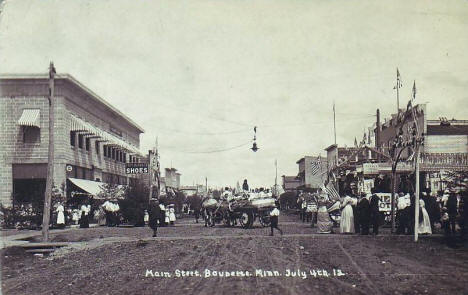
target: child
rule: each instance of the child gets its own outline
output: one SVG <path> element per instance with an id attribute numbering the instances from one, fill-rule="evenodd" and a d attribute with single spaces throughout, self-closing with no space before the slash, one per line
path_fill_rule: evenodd
<path id="1" fill-rule="evenodd" d="M 274 228 L 280 231 L 280 234 L 283 235 L 283 234 L 282 230 L 278 227 L 278 221 L 280 212 L 278 209 L 276 203 L 274 207 L 274 208 L 270 213 L 270 221 L 271 231 L 270 236 L 274 236 L 273 231 Z"/>

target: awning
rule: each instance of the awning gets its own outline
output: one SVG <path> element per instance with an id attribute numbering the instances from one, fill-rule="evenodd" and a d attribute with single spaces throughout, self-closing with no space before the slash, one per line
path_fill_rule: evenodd
<path id="1" fill-rule="evenodd" d="M 103 186 L 104 188 L 105 183 L 101 182 L 82 179 L 72 178 L 68 178 L 72 183 L 81 189 L 85 191 L 91 195 L 95 198 L 99 199 L 98 196 L 101 191 L 103 191 Z M 125 186 L 123 185 L 118 185 L 118 188 L 122 188 Z M 116 198 L 121 196 L 115 196 Z"/>
<path id="2" fill-rule="evenodd" d="M 34 126 L 40 128 L 40 109 L 24 109 L 20 118 L 17 123 L 22 126 Z"/>
<path id="3" fill-rule="evenodd" d="M 71 114 L 71 131 L 81 132 L 85 132 L 94 137 L 98 138 L 98 142 L 99 141 L 107 142 L 108 145 L 113 145 L 119 147 L 124 150 L 131 154 L 136 154 L 142 156 L 142 154 L 137 147 L 133 146 L 119 138 L 113 135 L 108 132 L 96 127 L 89 123 Z"/>

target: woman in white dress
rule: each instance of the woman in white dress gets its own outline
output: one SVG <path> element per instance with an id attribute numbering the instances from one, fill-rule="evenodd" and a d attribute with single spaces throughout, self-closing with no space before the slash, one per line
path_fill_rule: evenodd
<path id="1" fill-rule="evenodd" d="M 430 219 L 426 209 L 425 208 L 425 203 L 421 198 L 420 201 L 420 205 L 423 216 L 423 218 L 422 222 L 419 223 L 419 227 L 418 230 L 419 234 L 432 234 L 431 224 L 430 223 Z"/>
<path id="2" fill-rule="evenodd" d="M 354 218 L 352 206 L 353 200 L 350 196 L 346 195 L 341 203 L 342 211 L 341 210 L 340 229 L 340 233 L 353 233 L 355 232 L 354 223 Z"/>
<path id="3" fill-rule="evenodd" d="M 171 225 L 174 225 L 174 223 L 176 220 L 175 211 L 174 206 L 171 206 L 169 210 L 169 220 Z"/>
<path id="4" fill-rule="evenodd" d="M 60 203 L 59 203 L 56 210 L 57 214 L 57 225 L 59 228 L 63 228 L 65 227 L 65 223 L 64 208 L 62 204 Z"/>
<path id="5" fill-rule="evenodd" d="M 165 213 L 165 224 L 167 224 L 167 226 L 170 222 L 170 209 L 168 208 L 166 208 Z"/>

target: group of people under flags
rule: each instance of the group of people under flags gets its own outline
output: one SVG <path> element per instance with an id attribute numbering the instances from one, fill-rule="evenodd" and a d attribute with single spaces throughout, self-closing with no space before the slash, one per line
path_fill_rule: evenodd
<path id="1" fill-rule="evenodd" d="M 380 198 L 373 188 L 370 194 L 354 194 L 352 188 L 347 188 L 341 196 L 327 188 L 323 187 L 317 194 L 305 193 L 300 194 L 298 201 L 301 209 L 300 216 L 303 222 L 311 222 L 312 227 L 317 223 L 318 233 L 332 233 L 334 223 L 329 214 L 339 209 L 341 214 L 340 219 L 339 232 L 344 234 L 359 233 L 363 235 L 368 235 L 372 227 L 372 234 L 378 235 L 380 222 L 383 216 L 379 208 Z M 422 192 L 419 201 L 419 207 L 418 234 L 432 234 L 434 230 L 434 224 L 439 223 L 445 234 L 449 236 L 456 234 L 458 225 L 462 236 L 467 235 L 468 219 L 468 191 L 458 192 L 452 189 L 446 189 L 441 197 L 436 197 L 428 190 Z M 413 234 L 415 227 L 415 198 L 414 194 L 399 193 L 396 198 L 396 211 L 397 234 Z"/>

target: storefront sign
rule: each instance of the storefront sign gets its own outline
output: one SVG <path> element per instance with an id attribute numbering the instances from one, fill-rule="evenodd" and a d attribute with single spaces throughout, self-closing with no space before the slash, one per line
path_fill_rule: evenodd
<path id="1" fill-rule="evenodd" d="M 363 166 L 363 174 L 366 175 L 370 175 L 374 174 L 374 175 L 382 173 L 388 173 L 392 171 L 391 164 L 389 163 L 364 163 Z M 413 165 L 410 163 L 403 162 L 399 162 L 397 166 L 397 172 L 410 172 L 414 170 Z"/>
<path id="2" fill-rule="evenodd" d="M 379 211 L 382 212 L 390 212 L 391 210 L 391 193 L 376 193 L 376 194 L 379 198 Z M 371 194 L 367 194 L 367 197 L 371 198 Z"/>
<path id="3" fill-rule="evenodd" d="M 69 172 L 70 172 L 74 169 L 73 168 L 71 165 L 67 165 L 66 167 L 66 171 Z"/>
<path id="4" fill-rule="evenodd" d="M 144 174 L 148 173 L 149 169 L 148 168 L 148 164 L 146 163 L 126 163 L 125 168 L 126 174 Z"/>

